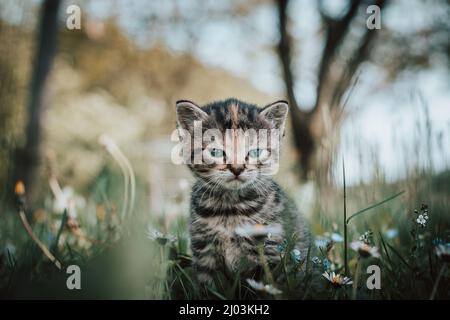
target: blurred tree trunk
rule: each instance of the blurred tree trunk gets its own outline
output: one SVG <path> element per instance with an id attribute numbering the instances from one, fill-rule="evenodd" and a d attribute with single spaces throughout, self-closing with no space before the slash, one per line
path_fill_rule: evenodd
<path id="1" fill-rule="evenodd" d="M 25 143 L 24 147 L 18 150 L 17 157 L 16 177 L 24 182 L 27 188 L 27 194 L 32 197 L 34 194 L 33 188 L 37 168 L 39 164 L 39 150 L 41 135 L 41 119 L 43 108 L 43 99 L 46 81 L 48 75 L 53 61 L 56 49 L 57 33 L 57 18 L 60 5 L 60 0 L 45 0 L 42 5 L 39 31 L 37 41 L 37 49 L 34 64 L 27 109 L 27 122 L 25 136 Z"/>
<path id="2" fill-rule="evenodd" d="M 319 4 L 322 21 L 325 31 L 325 39 L 317 77 L 316 100 L 313 106 L 307 112 L 301 109 L 294 92 L 294 76 L 291 66 L 292 41 L 288 32 L 288 16 L 289 0 L 276 0 L 278 11 L 280 40 L 277 47 L 277 51 L 280 58 L 287 95 L 290 105 L 292 126 L 294 138 L 294 144 L 299 157 L 301 179 L 306 180 L 313 171 L 318 179 L 328 181 L 337 148 L 341 125 L 345 114 L 344 110 L 345 104 L 344 94 L 355 85 L 357 79 L 356 74 L 360 64 L 366 60 L 375 35 L 377 30 L 370 30 L 364 25 L 364 33 L 359 44 L 347 61 L 343 62 L 337 61 L 336 52 L 345 40 L 349 27 L 358 15 L 361 9 L 365 9 L 368 4 L 361 0 L 351 0 L 346 14 L 341 19 L 335 19 L 326 15 Z M 386 0 L 377 0 L 373 2 L 381 8 Z"/>

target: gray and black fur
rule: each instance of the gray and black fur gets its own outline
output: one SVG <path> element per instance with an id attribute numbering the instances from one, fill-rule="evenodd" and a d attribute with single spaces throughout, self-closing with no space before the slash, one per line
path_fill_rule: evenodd
<path id="1" fill-rule="evenodd" d="M 293 203 L 272 178 L 270 164 L 250 165 L 246 163 L 240 165 L 232 164 L 187 164 L 197 179 L 192 189 L 190 215 L 190 232 L 194 266 L 199 281 L 203 283 L 212 283 L 214 273 L 221 271 L 230 276 L 238 270 L 251 277 L 259 269 L 258 240 L 250 236 L 243 236 L 236 233 L 237 227 L 249 224 L 260 224 L 270 226 L 281 226 L 282 233 L 265 239 L 264 246 L 264 253 L 267 261 L 272 265 L 276 264 L 281 257 L 276 247 L 286 239 L 296 238 L 296 246 L 305 257 L 310 244 L 309 232 L 304 220 Z M 279 101 L 262 108 L 234 99 L 229 99 L 224 101 L 214 102 L 201 107 L 189 101 L 177 101 L 177 126 L 192 133 L 193 120 L 202 121 L 203 131 L 216 128 L 223 132 L 227 129 L 278 129 L 283 133 L 288 110 L 287 102 Z"/>

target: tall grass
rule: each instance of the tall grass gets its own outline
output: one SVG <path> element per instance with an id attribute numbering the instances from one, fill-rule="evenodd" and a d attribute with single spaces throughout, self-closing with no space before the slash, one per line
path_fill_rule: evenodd
<path id="1" fill-rule="evenodd" d="M 270 270 L 266 268 L 262 283 L 255 283 L 240 276 L 239 272 L 230 278 L 218 271 L 213 286 L 205 287 L 198 284 L 191 266 L 191 253 L 189 247 L 187 207 L 188 189 L 174 191 L 175 197 L 159 200 L 178 205 L 161 205 L 165 212 L 150 212 L 148 201 L 148 186 L 156 184 L 144 180 L 139 174 L 135 177 L 131 164 L 117 146 L 111 147 L 111 141 L 103 139 L 102 143 L 116 160 L 106 167 L 83 192 L 84 206 L 77 207 L 75 194 L 71 196 L 75 214 L 67 210 L 58 213 L 54 205 L 57 198 L 51 187 L 53 176 L 43 185 L 41 201 L 11 208 L 3 202 L 0 220 L 0 293 L 1 298 L 129 298 L 152 299 L 352 299 L 450 299 L 450 272 L 448 266 L 448 254 L 436 248 L 447 248 L 450 240 L 450 177 L 447 170 L 436 175 L 434 165 L 408 170 L 408 176 L 395 182 L 388 182 L 380 175 L 370 182 L 352 186 L 339 186 L 323 188 L 317 186 L 315 205 L 307 215 L 315 240 L 307 256 L 297 256 L 293 239 L 287 239 L 279 245 L 280 263 Z M 65 268 L 72 264 L 78 264 L 82 271 L 82 290 L 67 290 Z M 381 271 L 381 289 L 369 289 L 365 283 L 370 275 L 366 271 L 369 265 L 378 265 Z M 54 261 L 61 262 L 62 270 L 55 268 Z M 31 225 L 29 230 L 22 225 L 24 219 Z M 343 167 L 342 173 L 345 181 L 345 172 L 352 169 Z M 354 250 L 358 243 L 367 245 Z M 426 139 L 432 139 L 429 128 Z M 423 223 L 425 213 L 429 218 Z"/>

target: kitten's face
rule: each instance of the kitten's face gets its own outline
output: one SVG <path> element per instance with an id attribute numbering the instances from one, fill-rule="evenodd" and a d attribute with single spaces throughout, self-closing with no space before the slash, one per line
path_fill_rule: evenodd
<path id="1" fill-rule="evenodd" d="M 248 186 L 254 186 L 264 176 L 273 175 L 278 169 L 280 141 L 283 134 L 288 108 L 287 103 L 283 101 L 273 103 L 262 109 L 234 99 L 209 104 L 201 108 L 190 101 L 178 101 L 177 106 L 177 116 L 178 128 L 185 147 L 184 151 L 189 167 L 197 177 L 212 185 L 230 189 L 237 189 Z"/>

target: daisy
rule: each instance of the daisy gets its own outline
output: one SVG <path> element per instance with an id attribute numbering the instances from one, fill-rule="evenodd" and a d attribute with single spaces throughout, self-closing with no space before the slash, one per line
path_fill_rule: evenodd
<path id="1" fill-rule="evenodd" d="M 371 246 L 366 243 L 362 241 L 355 241 L 350 244 L 350 246 L 354 251 L 358 252 L 360 256 L 364 258 L 368 257 L 372 257 L 379 258 L 380 256 L 378 248 L 374 246 Z"/>
<path id="2" fill-rule="evenodd" d="M 331 284 L 332 286 L 337 288 L 341 287 L 345 285 L 349 285 L 353 284 L 353 282 L 349 277 L 345 277 L 345 276 L 341 274 L 337 274 L 334 272 L 327 272 L 326 270 L 326 272 L 322 274 Z"/>
<path id="3" fill-rule="evenodd" d="M 172 243 L 176 241 L 177 239 L 177 237 L 173 235 L 169 234 L 164 234 L 161 232 L 153 228 L 149 227 L 147 234 L 147 237 L 151 240 L 155 241 L 162 245 L 164 245 L 168 243 Z"/>
<path id="4" fill-rule="evenodd" d="M 254 289 L 258 291 L 265 292 L 273 295 L 277 295 L 282 293 L 282 291 L 278 289 L 271 285 L 262 283 L 263 282 L 258 282 L 252 279 L 246 279 L 247 283 Z"/>
<path id="5" fill-rule="evenodd" d="M 257 223 L 255 224 L 248 223 L 238 226 L 235 230 L 236 234 L 243 237 L 250 238 L 266 238 L 266 237 L 270 239 L 272 236 L 277 235 L 281 233 L 281 226 L 275 225 L 270 226 Z"/>

